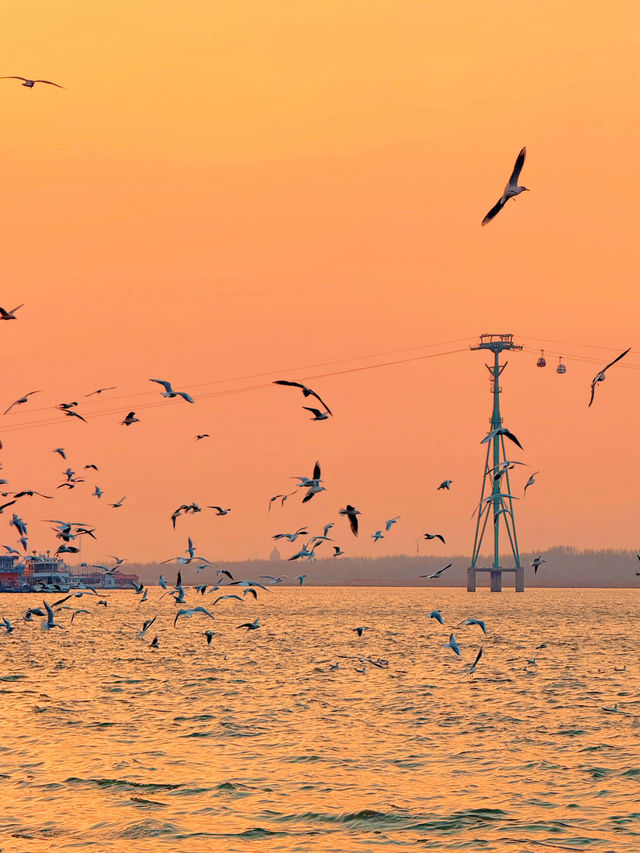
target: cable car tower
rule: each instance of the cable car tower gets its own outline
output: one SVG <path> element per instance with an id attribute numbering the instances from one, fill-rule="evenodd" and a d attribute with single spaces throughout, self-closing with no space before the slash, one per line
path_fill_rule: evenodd
<path id="1" fill-rule="evenodd" d="M 522 347 L 514 344 L 512 335 L 482 334 L 478 345 L 470 347 L 471 350 L 490 350 L 494 356 L 493 365 L 486 365 L 491 377 L 491 389 L 493 396 L 493 407 L 490 430 L 486 439 L 487 449 L 471 564 L 467 571 L 467 592 L 476 592 L 477 572 L 489 572 L 491 577 L 491 592 L 502 592 L 502 573 L 507 572 L 515 574 L 515 592 L 524 592 L 524 569 L 521 565 L 516 530 L 512 496 L 509 479 L 509 459 L 505 447 L 505 436 L 494 432 L 502 427 L 499 378 L 508 362 L 499 363 L 500 352 L 512 350 L 521 350 Z M 478 566 L 480 551 L 490 518 L 492 519 L 493 535 L 493 566 Z M 500 534 L 502 526 L 505 529 L 512 554 L 514 567 L 500 566 Z"/>

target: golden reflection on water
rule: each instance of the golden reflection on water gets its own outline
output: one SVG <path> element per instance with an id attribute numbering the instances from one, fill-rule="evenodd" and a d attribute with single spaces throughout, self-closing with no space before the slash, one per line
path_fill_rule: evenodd
<path id="1" fill-rule="evenodd" d="M 258 602 L 224 601 L 214 607 L 215 622 L 199 613 L 173 627 L 174 603 L 154 588 L 146 604 L 128 590 L 111 593 L 107 610 L 84 597 L 74 605 L 92 609 L 69 625 L 70 611 L 59 612 L 66 630 L 41 631 L 40 618 L 27 625 L 20 616 L 41 601 L 36 595 L 0 595 L 0 610 L 16 627 L 11 635 L 0 634 L 0 705 L 5 732 L 0 751 L 0 850 L 12 853 L 79 850 L 202 853 L 206 851 L 314 851 L 346 853 L 381 849 L 502 851 L 585 850 L 637 852 L 640 848 L 640 700 L 638 670 L 638 622 L 635 590 L 540 590 L 470 595 L 459 589 L 301 588 L 265 591 Z M 486 620 L 487 636 L 476 626 L 455 627 L 461 659 L 445 646 L 452 626 L 471 616 Z M 136 638 L 143 621 L 157 612 L 159 617 L 144 640 Z M 465 673 L 481 644 L 485 651 L 473 678 Z M 262 628 L 249 632 L 234 627 L 259 616 Z M 444 627 L 424 614 L 441 608 Z M 361 624 L 371 627 L 360 639 L 351 629 Z M 211 627 L 217 632 L 209 647 L 203 632 Z M 161 647 L 151 650 L 148 643 L 157 633 Z M 196 603 L 211 606 L 209 594 Z"/>

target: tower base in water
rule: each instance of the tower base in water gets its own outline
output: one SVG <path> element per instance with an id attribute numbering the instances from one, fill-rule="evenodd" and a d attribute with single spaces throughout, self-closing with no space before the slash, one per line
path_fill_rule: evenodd
<path id="1" fill-rule="evenodd" d="M 467 570 L 467 592 L 475 592 L 477 587 L 477 573 L 490 573 L 491 587 L 491 592 L 502 592 L 502 577 L 503 573 L 513 573 L 515 576 L 515 592 L 525 592 L 524 567 L 503 568 L 485 567 L 469 567 Z"/>

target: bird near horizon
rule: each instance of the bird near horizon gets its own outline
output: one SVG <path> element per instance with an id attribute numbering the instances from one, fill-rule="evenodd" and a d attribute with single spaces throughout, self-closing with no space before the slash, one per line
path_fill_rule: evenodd
<path id="1" fill-rule="evenodd" d="M 539 556 L 535 557 L 531 565 L 532 568 L 534 568 L 534 574 L 537 574 L 537 570 L 541 565 L 542 564 L 546 562 L 547 561 L 543 559 L 541 555 L 537 555 Z"/>
<path id="2" fill-rule="evenodd" d="M 0 79 L 13 79 L 22 81 L 21 85 L 30 89 L 34 88 L 35 84 L 40 83 L 51 85 L 58 88 L 64 89 L 65 87 L 52 81 L 44 79 L 36 78 L 32 79 L 16 75 L 1 76 Z"/>
<path id="3" fill-rule="evenodd" d="M 440 569 L 433 573 L 426 575 L 420 575 L 421 578 L 436 579 L 440 578 L 443 573 L 453 565 L 448 563 L 444 568 Z"/>
<path id="4" fill-rule="evenodd" d="M 5 416 L 15 406 L 27 403 L 30 396 L 41 392 L 39 390 L 35 390 L 27 393 L 22 397 L 12 402 L 9 406 L 3 413 Z"/>
<path id="5" fill-rule="evenodd" d="M 305 398 L 311 396 L 319 401 L 329 415 L 333 414 L 329 407 L 317 393 L 307 386 L 301 383 L 295 381 L 281 380 L 276 380 L 272 383 L 284 386 L 300 388 Z"/>
<path id="6" fill-rule="evenodd" d="M 394 524 L 398 523 L 397 522 L 401 517 L 402 516 L 397 516 L 387 520 L 385 523 L 385 528 L 386 532 L 389 532 Z"/>
<path id="7" fill-rule="evenodd" d="M 425 533 L 424 535 L 424 539 L 428 540 L 439 539 L 444 545 L 445 543 L 445 539 L 442 534 L 437 534 Z"/>
<path id="8" fill-rule="evenodd" d="M 607 370 L 627 355 L 631 348 L 628 348 L 596 374 L 591 384 L 591 393 L 588 407 L 591 407 L 594 400 L 597 384 L 605 380 L 605 374 Z"/>
<path id="9" fill-rule="evenodd" d="M 371 534 L 371 538 L 373 538 L 374 542 L 374 543 L 378 541 L 382 538 L 385 538 L 381 530 L 378 530 L 374 532 L 376 533 Z"/>
<path id="10" fill-rule="evenodd" d="M 442 614 L 440 610 L 434 610 L 429 613 L 429 618 L 434 619 L 440 623 L 442 625 L 444 625 L 444 620 Z"/>
<path id="11" fill-rule="evenodd" d="M 254 622 L 249 623 L 249 622 L 236 626 L 236 628 L 245 628 L 249 631 L 256 630 L 260 628 L 259 619 L 258 617 Z"/>
<path id="12" fill-rule="evenodd" d="M 483 226 L 492 220 L 502 209 L 508 200 L 524 191 L 528 191 L 528 187 L 518 186 L 518 180 L 526 158 L 526 147 L 523 147 L 517 156 L 513 170 L 502 196 L 486 215 L 482 221 Z"/>
<path id="13" fill-rule="evenodd" d="M 348 503 L 345 508 L 339 510 L 339 514 L 346 515 L 349 521 L 350 527 L 352 532 L 354 536 L 358 537 L 358 520 L 357 516 L 362 513 L 353 506 Z"/>
<path id="14" fill-rule="evenodd" d="M 25 304 L 21 304 L 7 312 L 4 308 L 0 307 L 0 320 L 13 320 L 17 319 L 15 316 L 15 312 L 19 310 L 22 306 L 23 308 Z"/>

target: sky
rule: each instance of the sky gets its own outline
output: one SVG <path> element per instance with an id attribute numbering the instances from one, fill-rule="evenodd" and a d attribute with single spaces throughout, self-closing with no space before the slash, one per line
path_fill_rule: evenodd
<path id="1" fill-rule="evenodd" d="M 0 421 L 5 489 L 38 489 L 56 499 L 26 498 L 17 509 L 29 525 L 32 548 L 56 547 L 47 518 L 95 524 L 98 541 L 83 541 L 82 559 L 158 560 L 181 554 L 191 534 L 200 553 L 218 561 L 266 556 L 274 533 L 336 521 L 335 540 L 352 556 L 415 552 L 421 532 L 443 532 L 449 552 L 470 553 L 490 404 L 483 354 L 468 350 L 482 332 L 510 332 L 526 349 L 512 354 L 502 378 L 504 419 L 525 447 L 514 483 L 521 490 L 530 472 L 541 471 L 516 510 L 522 551 L 562 544 L 583 548 L 639 548 L 637 491 L 640 358 L 638 275 L 638 3 L 553 0 L 515 6 L 503 0 L 447 4 L 337 0 L 317 2 L 121 2 L 7 2 L 0 37 L 3 73 L 52 79 L 65 89 L 1 80 L 3 216 L 0 303 L 5 309 L 24 302 L 16 321 L 1 323 L 5 365 L 0 408 L 34 389 L 40 392 Z M 270 496 L 292 490 L 292 475 L 309 475 L 318 458 L 327 490 L 303 506 L 296 495 L 280 510 L 266 511 Z M 501 194 L 521 146 L 528 148 L 521 181 L 529 188 L 484 229 L 479 222 Z M 297 391 L 270 385 L 275 378 L 308 380 L 334 411 L 333 419 L 311 423 Z M 598 389 L 595 405 L 587 409 L 589 385 L 597 369 L 629 345 L 633 350 Z M 75 490 L 57 489 L 67 464 L 51 451 L 61 445 L 79 475 L 86 463 L 99 465 Z M 210 510 L 169 523 L 172 510 L 191 501 L 233 508 L 223 519 Z M 162 399 L 149 377 L 169 379 L 197 400 Z M 362 532 L 356 540 L 337 511 L 348 502 L 361 509 Z M 374 544 L 369 534 L 394 515 L 402 516 L 388 537 Z M 77 401 L 86 424 L 55 411 L 62 401 Z M 340 371 L 421 355 L 438 356 L 346 373 Z M 5 543 L 16 544 L 8 523 L 14 507 L 3 511 Z M 125 428 L 119 421 L 133 408 L 141 422 Z M 543 346 L 549 363 L 543 371 L 534 363 Z M 85 399 L 94 388 L 114 385 L 116 390 Z M 560 354 L 568 367 L 564 377 L 554 371 Z M 449 493 L 435 488 L 445 477 L 454 480 Z M 90 496 L 96 482 L 105 491 L 102 501 Z"/>

